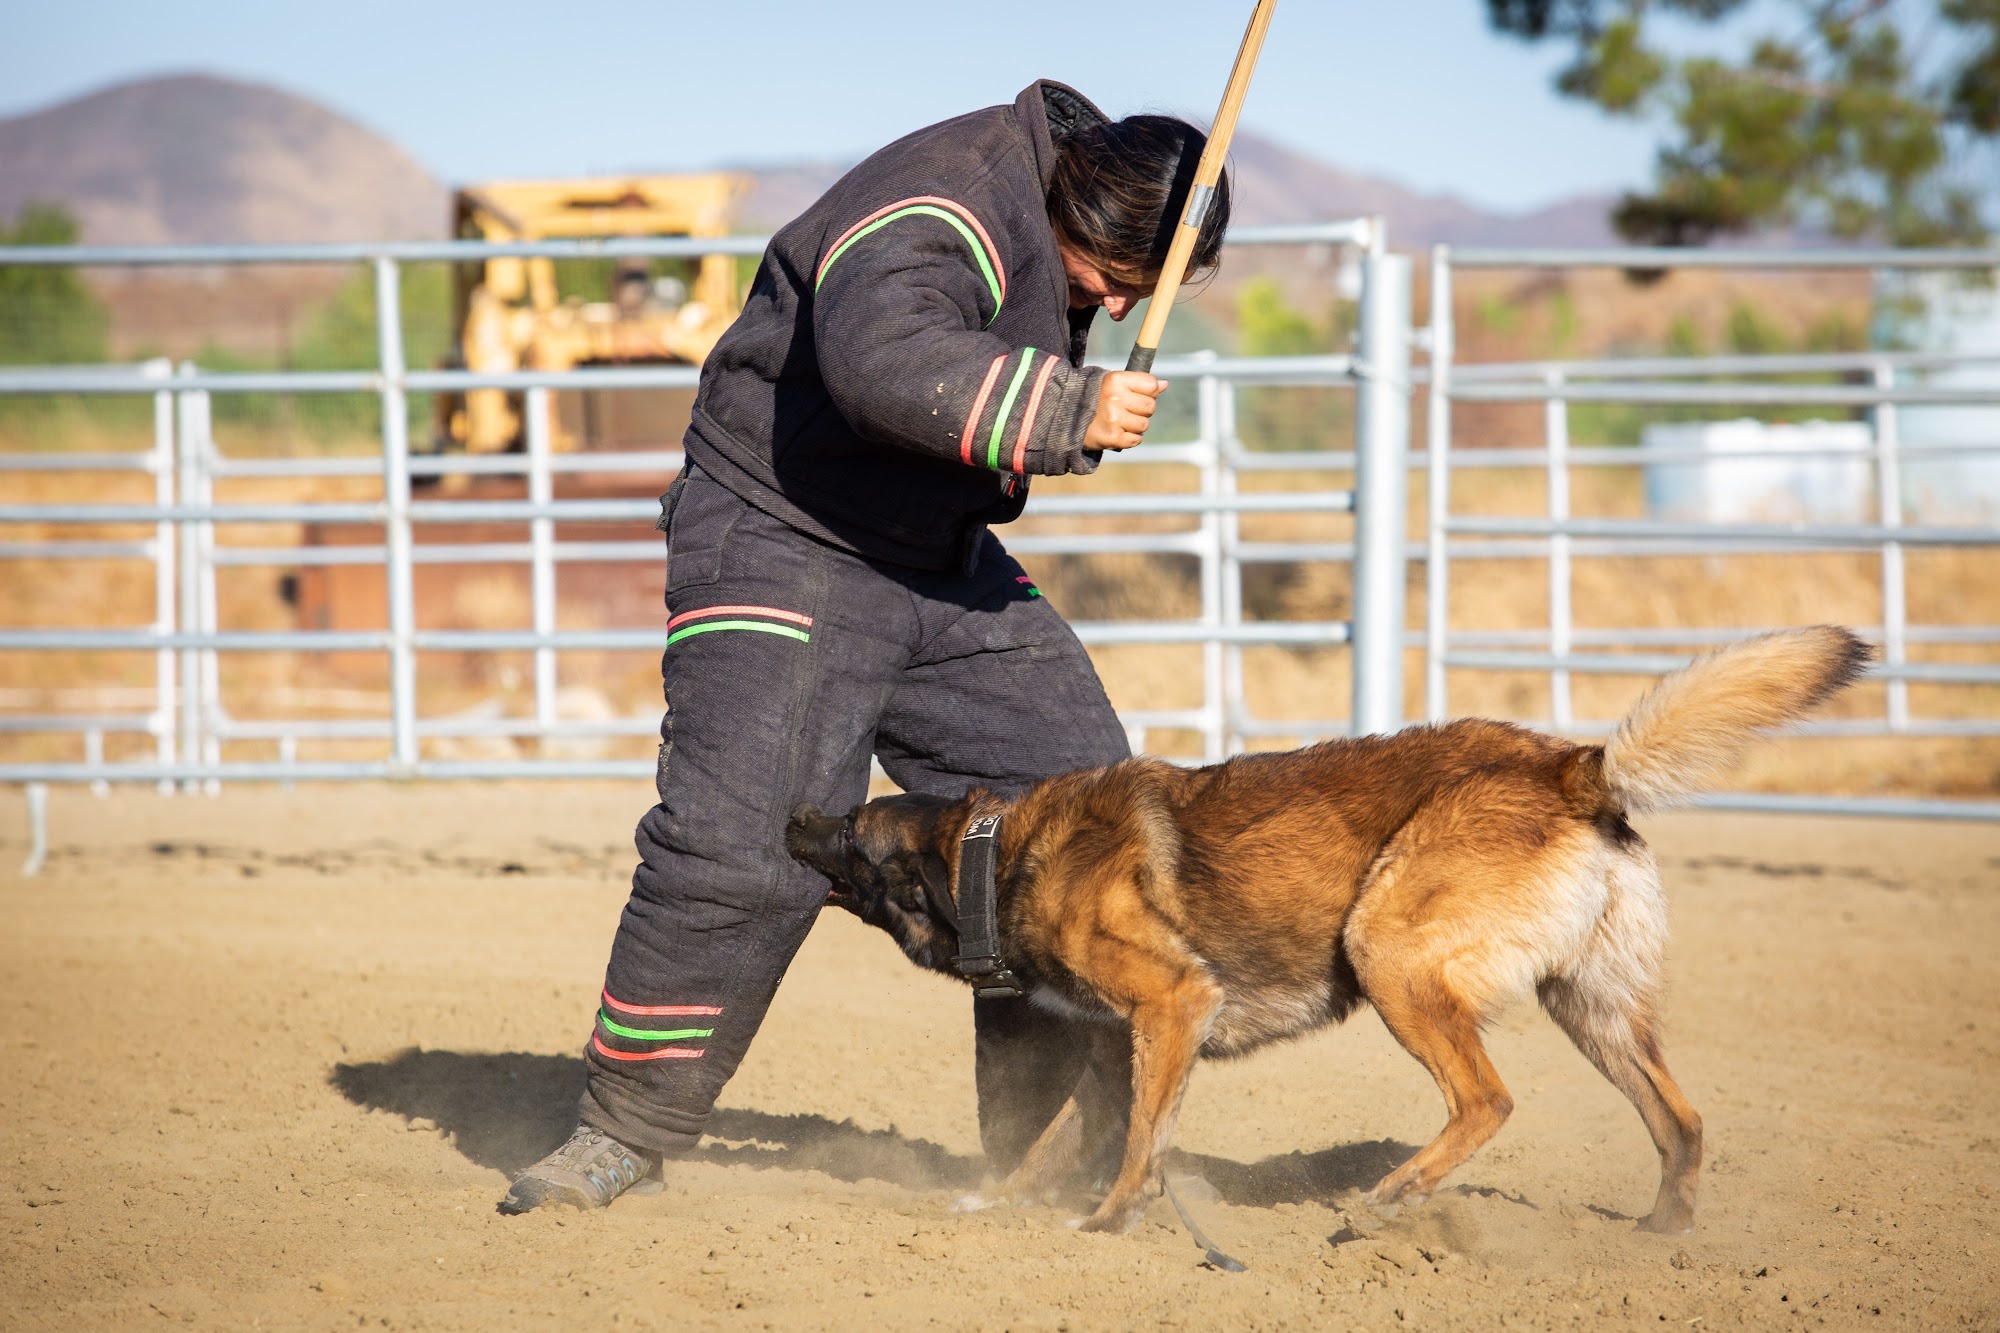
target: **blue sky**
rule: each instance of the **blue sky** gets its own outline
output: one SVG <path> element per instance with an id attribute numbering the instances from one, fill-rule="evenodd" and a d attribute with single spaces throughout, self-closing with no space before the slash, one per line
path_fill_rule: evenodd
<path id="1" fill-rule="evenodd" d="M 1115 114 L 1161 109 L 1206 118 L 1213 110 L 1250 6 L 1247 0 L 1078 0 L 1036 7 L 911 0 L 550 5 L 501 0 L 352 0 L 327 7 L 237 0 L 71 0 L 59 5 L 0 0 L 0 116 L 18 115 L 133 76 L 199 70 L 274 84 L 323 102 L 390 136 L 445 180 L 854 158 L 912 128 L 1010 96 L 1037 75 L 1070 81 Z M 1654 142 L 1645 128 L 1611 121 L 1548 90 L 1561 50 L 1526 47 L 1488 32 L 1479 0 L 1282 0 L 1243 124 L 1326 161 L 1497 208 L 1521 210 L 1570 195 L 1644 183 Z M 1703 41 L 1739 42 L 1754 19 Z"/>

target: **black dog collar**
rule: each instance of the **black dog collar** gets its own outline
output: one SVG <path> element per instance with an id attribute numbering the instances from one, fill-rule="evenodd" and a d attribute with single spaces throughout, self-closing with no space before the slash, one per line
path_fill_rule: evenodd
<path id="1" fill-rule="evenodd" d="M 960 975 L 973 983 L 977 997 L 1013 997 L 1025 994 L 1026 988 L 998 956 L 997 890 L 995 881 L 997 836 L 1002 816 L 995 814 L 973 821 L 962 836 L 958 882 L 959 951 L 952 963 Z"/>

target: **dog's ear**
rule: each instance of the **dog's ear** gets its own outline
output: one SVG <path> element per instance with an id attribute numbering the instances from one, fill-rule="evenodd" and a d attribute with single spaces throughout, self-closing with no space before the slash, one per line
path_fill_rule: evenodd
<path id="1" fill-rule="evenodd" d="M 927 903 L 931 904 L 935 915 L 935 904 L 941 894 L 944 902 L 956 902 L 956 895 L 950 864 L 942 853 L 934 847 L 926 847 L 918 859 L 918 870 L 926 890 Z"/>
<path id="2" fill-rule="evenodd" d="M 926 821 L 919 842 L 928 850 L 934 852 L 948 863 L 955 862 L 957 847 L 980 804 L 993 800 L 992 793 L 984 786 L 975 786 L 962 796 L 947 801 L 940 799 L 925 811 Z"/>

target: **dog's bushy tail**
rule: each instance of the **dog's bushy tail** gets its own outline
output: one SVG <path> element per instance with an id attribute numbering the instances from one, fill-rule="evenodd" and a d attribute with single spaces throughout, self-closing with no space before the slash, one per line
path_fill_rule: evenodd
<path id="1" fill-rule="evenodd" d="M 1873 649 L 1844 627 L 1818 626 L 1770 633 L 1705 654 L 1656 684 L 1627 715 L 1603 749 L 1600 774 L 1612 801 L 1621 809 L 1638 812 L 1673 804 L 1700 791 L 1735 766 L 1758 734 L 1798 719 L 1855 680 L 1874 656 Z"/>

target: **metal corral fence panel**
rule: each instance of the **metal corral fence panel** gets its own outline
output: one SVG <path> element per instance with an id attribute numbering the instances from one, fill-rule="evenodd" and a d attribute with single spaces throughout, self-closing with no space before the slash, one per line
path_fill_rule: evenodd
<path id="1" fill-rule="evenodd" d="M 1910 685 L 2000 686 L 2000 651 L 1979 662 L 1912 661 L 1913 646 L 2000 646 L 2000 624 L 1913 624 L 1904 554 L 1910 548 L 2000 548 L 2000 529 L 1989 515 L 1968 523 L 1909 522 L 1901 478 L 1910 460 L 1984 458 L 2000 474 L 2000 349 L 1620 358 L 1486 364 L 1457 362 L 1452 310 L 1455 276 L 1468 268 L 1558 271 L 1594 268 L 1653 275 L 1677 269 L 1968 273 L 1983 282 L 2000 275 L 2000 250 L 1697 251 L 1650 248 L 1567 250 L 1436 247 L 1432 252 L 1425 469 L 1427 501 L 1424 717 L 1436 721 L 1454 714 L 1448 683 L 1451 672 L 1541 673 L 1546 682 L 1547 714 L 1522 720 L 1576 736 L 1607 735 L 1616 720 L 1579 716 L 1572 696 L 1578 675 L 1656 675 L 1683 665 L 1691 653 L 1774 629 L 1602 628 L 1576 624 L 1573 601 L 1576 561 L 1608 557 L 1699 556 L 1717 560 L 1753 555 L 1872 551 L 1880 560 L 1880 623 L 1859 627 L 1882 651 L 1870 675 L 1885 684 L 1880 716 L 1809 722 L 1798 731 L 1837 736 L 2000 737 L 2000 718 L 1962 711 L 1952 716 L 1918 716 L 1910 706 Z M 1869 470 L 1873 521 L 1688 521 L 1683 518 L 1587 518 L 1571 513 L 1571 483 L 1575 470 L 1729 463 L 1762 457 L 1837 459 Z M 1705 448 L 1654 445 L 1581 447 L 1570 444 L 1572 408 L 1579 403 L 1747 408 L 1819 406 L 1866 412 L 1863 439 L 1717 454 Z M 1548 617 L 1543 628 L 1473 632 L 1450 623 L 1453 566 L 1502 558 L 1546 561 Z M 2000 819 L 2000 802 L 1738 795 L 1710 797 L 1709 807 Z M 1453 507 L 1454 486 L 1480 468 L 1539 468 L 1545 477 L 1546 513 L 1536 517 L 1471 515 Z M 1533 447 L 1453 437 L 1453 406 L 1470 403 L 1527 403 L 1542 407 L 1542 439 Z M 1952 443 L 1903 439 L 1899 413 L 1910 405 L 1988 408 L 1979 438 Z M 1935 384 L 1930 374 L 1978 370 L 1977 384 Z M 1803 375 L 1863 382 L 1784 382 L 1776 377 Z"/>
<path id="2" fill-rule="evenodd" d="M 650 759 L 445 760 L 423 752 L 433 738 L 530 737 L 544 742 L 655 734 L 656 715 L 580 721 L 557 712 L 563 653 L 661 649 L 664 625 L 561 630 L 556 569 L 569 564 L 659 564 L 659 539 L 560 541 L 561 523 L 629 522 L 638 533 L 658 515 L 653 499 L 556 499 L 556 477 L 612 473 L 649 478 L 656 493 L 682 464 L 679 451 L 556 453 L 549 435 L 548 395 L 555 390 L 692 389 L 696 367 L 656 366 L 490 374 L 406 367 L 400 316 L 401 265 L 508 255 L 559 258 L 761 253 L 764 238 L 506 243 L 455 242 L 360 246 L 0 249 L 0 263 L 151 266 L 367 262 L 374 273 L 377 366 L 343 371 L 225 372 L 160 362 L 124 367 L 0 368 L 0 395 L 138 396 L 152 401 L 151 449 L 128 454 L 51 452 L 0 454 L 0 472 L 150 475 L 151 503 L 0 503 L 0 525 L 141 525 L 145 535 L 126 539 L 0 541 L 0 560 L 144 560 L 153 571 L 154 619 L 144 627 L 0 628 L 0 651 L 86 651 L 151 654 L 154 679 L 146 705 L 121 712 L 14 711 L 0 716 L 0 732 L 70 733 L 82 741 L 77 760 L 0 764 L 0 781 L 34 784 L 139 781 L 212 788 L 223 780 L 646 776 Z M 1198 705 L 1125 714 L 1136 747 L 1157 731 L 1195 732 L 1202 757 L 1218 759 L 1270 736 L 1306 741 L 1349 731 L 1341 700 L 1329 698 L 1320 720 L 1259 719 L 1244 702 L 1242 656 L 1247 648 L 1341 648 L 1355 637 L 1348 621 L 1272 621 L 1245 617 L 1242 573 L 1248 565 L 1305 559 L 1356 560 L 1357 543 L 1288 544 L 1245 540 L 1238 525 L 1245 514 L 1354 515 L 1355 489 L 1333 484 L 1277 492 L 1238 488 L 1241 475 L 1278 468 L 1401 481 L 1407 466 L 1408 259 L 1383 253 L 1378 222 L 1238 230 L 1231 243 L 1340 246 L 1362 272 L 1365 336 L 1355 356 L 1163 358 L 1159 371 L 1194 388 L 1193 438 L 1149 445 L 1141 459 L 1113 456 L 1112 476 L 1136 463 L 1178 471 L 1184 493 L 1036 494 L 1027 518 L 1140 520 L 1133 532 L 1015 531 L 1007 545 L 1020 556 L 1155 554 L 1196 561 L 1199 610 L 1190 618 L 1078 622 L 1086 645 L 1191 645 L 1201 651 Z M 383 654 L 389 663 L 386 716 L 250 719 L 234 716 L 221 695 L 220 653 L 274 652 Z M 377 629 L 224 630 L 218 622 L 217 571 L 261 566 L 294 569 L 379 565 L 386 613 Z M 372 394 L 380 408 L 379 456 L 242 458 L 217 447 L 212 408 L 217 395 L 327 395 Z M 1378 442 L 1357 471 L 1355 451 L 1257 454 L 1235 432 L 1237 385 L 1331 387 L 1354 391 L 1357 432 Z M 528 566 L 532 626 L 517 631 L 418 629 L 413 575 L 420 566 L 448 563 Z M 414 454 L 408 436 L 407 394 L 481 388 L 524 392 L 525 452 L 487 456 Z M 419 716 L 419 655 L 431 652 L 523 652 L 533 655 L 533 714 L 515 717 Z M 247 478 L 376 478 L 381 499 L 218 503 L 215 484 Z M 379 542 L 255 547 L 216 540 L 219 527 L 274 523 L 380 529 Z M 411 483 L 453 475 L 525 477 L 525 500 L 417 499 Z M 527 541 L 419 543 L 419 524 L 525 524 Z M 1400 694 L 1355 671 L 1355 693 L 1383 729 L 1401 720 Z M 299 758 L 300 746 L 331 740 L 383 742 L 381 759 L 333 762 Z M 151 738 L 146 762 L 106 762 L 104 738 L 121 732 Z M 1365 581 L 1401 593 L 1401 521 L 1386 552 L 1398 565 Z M 248 742 L 275 759 L 239 757 Z M 1161 517 L 1182 520 L 1174 531 L 1153 531 Z M 1383 669 L 1400 671 L 1393 652 L 1378 655 Z M 1387 373 L 1365 374 L 1371 356 Z"/>

